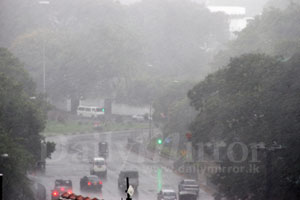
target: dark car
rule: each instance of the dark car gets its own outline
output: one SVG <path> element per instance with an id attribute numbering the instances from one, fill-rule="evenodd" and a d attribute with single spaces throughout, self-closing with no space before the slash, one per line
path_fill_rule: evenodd
<path id="1" fill-rule="evenodd" d="M 196 180 L 190 179 L 185 179 L 181 181 L 178 186 L 178 192 L 185 191 L 190 191 L 196 193 L 198 196 L 199 190 L 199 185 Z"/>
<path id="2" fill-rule="evenodd" d="M 105 158 L 107 158 L 109 154 L 108 145 L 108 143 L 106 142 L 99 142 L 98 145 L 98 156 Z"/>
<path id="3" fill-rule="evenodd" d="M 199 194 L 193 191 L 182 191 L 178 193 L 178 197 L 179 199 L 177 200 L 197 200 L 198 195 Z"/>
<path id="4" fill-rule="evenodd" d="M 98 176 L 94 175 L 90 175 L 88 176 L 83 176 L 85 177 L 81 178 L 80 183 L 80 190 L 85 191 L 101 191 L 102 189 L 102 184 L 103 184 L 101 180 L 100 180 Z"/>
<path id="5" fill-rule="evenodd" d="M 66 192 L 70 194 L 72 193 L 72 182 L 71 180 L 67 180 L 57 179 L 59 180 L 55 180 L 55 183 L 54 188 L 51 192 L 51 200 L 58 200 L 62 194 Z"/>
<path id="6" fill-rule="evenodd" d="M 127 187 L 126 177 L 130 178 L 129 179 L 129 185 L 130 185 L 136 190 L 138 189 L 139 181 L 139 176 L 138 171 L 133 170 L 129 170 L 125 171 L 121 171 L 118 178 L 118 188 L 122 190 L 125 190 Z"/>

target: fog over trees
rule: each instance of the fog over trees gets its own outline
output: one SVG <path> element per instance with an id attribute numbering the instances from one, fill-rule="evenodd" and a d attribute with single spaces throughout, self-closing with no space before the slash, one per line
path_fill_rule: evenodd
<path id="1" fill-rule="evenodd" d="M 65 0 L 63 1 L 53 1 L 48 5 L 41 5 L 33 3 L 2 1 L 2 5 L 7 7 L 1 17 L 3 25 L 1 43 L 13 51 L 20 59 L 26 63 L 26 68 L 41 88 L 42 82 L 43 47 L 45 47 L 45 61 L 47 66 L 46 89 L 50 98 L 61 98 L 69 96 L 90 96 L 94 94 L 96 89 L 102 95 L 117 95 L 128 101 L 128 97 L 123 96 L 135 86 L 135 82 L 140 83 L 146 80 L 155 80 L 160 81 L 182 79 L 191 79 L 196 80 L 204 76 L 210 71 L 208 66 L 214 51 L 228 39 L 227 17 L 220 13 L 212 14 L 207 8 L 189 1 L 151 1 L 147 0 L 128 6 L 111 1 L 93 1 Z M 143 99 L 141 103 L 145 103 L 149 100 Z M 145 96 L 138 94 L 132 94 L 138 96 Z"/>
<path id="2" fill-rule="evenodd" d="M 225 198 L 229 199 L 262 200 L 300 199 L 300 140 L 299 136 L 300 64 L 300 2 L 284 0 L 229 0 L 192 1 L 188 0 L 148 0 L 123 2 L 108 0 L 51 0 L 49 4 L 43 4 L 30 0 L 1 0 L 0 6 L 0 153 L 5 152 L 16 156 L 4 162 L 0 162 L 0 170 L 12 175 L 4 178 L 5 199 L 30 199 L 32 194 L 29 188 L 28 172 L 34 170 L 42 152 L 41 145 L 45 138 L 40 134 L 47 124 L 47 112 L 54 107 L 51 103 L 61 101 L 67 98 L 78 103 L 80 98 L 110 98 L 119 103 L 137 106 L 148 106 L 154 109 L 153 120 L 149 121 L 150 134 L 152 126 L 162 134 L 162 142 L 178 133 L 180 137 L 180 148 L 176 149 L 176 159 L 183 162 L 186 158 L 179 153 L 188 141 L 184 134 L 191 132 L 194 164 L 203 164 L 197 155 L 199 144 L 223 144 L 227 147 L 233 144 L 244 144 L 248 149 L 246 159 L 240 147 L 232 148 L 228 158 L 228 152 L 220 148 L 219 160 L 213 160 L 216 153 L 213 145 L 204 147 L 204 153 L 215 166 L 228 168 L 234 166 L 246 168 L 253 164 L 253 156 L 260 160 L 254 164 L 260 169 L 256 174 L 245 171 L 240 173 L 222 172 L 206 174 L 208 182 L 213 185 L 215 199 Z M 246 8 L 247 12 L 246 16 L 254 16 L 248 22 L 247 27 L 236 34 L 236 39 L 230 41 L 229 24 L 229 16 L 221 12 L 211 12 L 205 5 L 241 6 Z M 163 142 L 160 151 L 168 155 L 174 149 Z M 56 144 L 48 142 L 46 156 L 50 158 Z M 264 150 L 253 151 L 253 143 L 264 143 Z M 268 153 L 273 145 L 281 146 L 281 151 Z M 144 149 L 156 142 L 154 138 L 150 138 Z M 232 162 L 233 158 L 242 162 Z M 273 165 L 271 177 L 269 170 Z"/>

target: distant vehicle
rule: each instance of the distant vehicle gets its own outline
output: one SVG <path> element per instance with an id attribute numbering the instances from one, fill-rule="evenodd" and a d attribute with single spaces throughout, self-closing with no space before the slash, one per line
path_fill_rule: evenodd
<path id="1" fill-rule="evenodd" d="M 178 200 L 197 200 L 198 194 L 198 193 L 191 191 L 182 191 L 178 193 Z"/>
<path id="2" fill-rule="evenodd" d="M 90 172 L 91 175 L 95 175 L 106 178 L 107 176 L 107 168 L 105 159 L 102 157 L 98 157 L 94 158 L 91 164 L 92 164 Z"/>
<path id="3" fill-rule="evenodd" d="M 68 192 L 70 195 L 72 192 L 72 182 L 71 180 L 67 180 L 57 179 L 59 180 L 55 180 L 55 183 L 54 188 L 51 192 L 51 200 L 58 200 L 63 193 Z"/>
<path id="4" fill-rule="evenodd" d="M 97 131 L 103 131 L 104 123 L 100 122 L 94 122 L 93 127 L 94 130 Z"/>
<path id="5" fill-rule="evenodd" d="M 101 157 L 105 158 L 105 159 L 107 158 L 109 154 L 108 143 L 106 142 L 99 142 L 98 145 L 98 156 Z"/>
<path id="6" fill-rule="evenodd" d="M 80 179 L 80 190 L 85 191 L 100 191 L 102 190 L 102 186 L 103 184 L 101 180 L 100 180 L 98 176 L 92 175 L 88 175 L 90 176 L 84 176 L 84 177 Z"/>
<path id="7" fill-rule="evenodd" d="M 145 119 L 144 115 L 134 115 L 133 114 L 132 119 L 139 122 L 145 121 Z"/>
<path id="8" fill-rule="evenodd" d="M 185 179 L 181 181 L 178 186 L 178 192 L 184 191 L 188 191 L 195 192 L 198 196 L 199 192 L 199 185 L 196 180 L 190 179 Z"/>
<path id="9" fill-rule="evenodd" d="M 135 192 L 138 188 L 139 182 L 139 176 L 138 171 L 132 170 L 124 170 L 119 173 L 118 182 L 118 188 L 122 190 L 123 190 L 127 189 L 127 185 L 126 178 L 127 176 L 129 179 L 129 185 L 130 185 L 134 188 Z"/>
<path id="10" fill-rule="evenodd" d="M 104 109 L 99 107 L 85 106 L 79 106 L 77 109 L 77 115 L 81 117 L 95 118 L 99 118 L 99 117 L 104 115 Z"/>
<path id="11" fill-rule="evenodd" d="M 162 189 L 157 195 L 157 200 L 177 200 L 177 196 L 175 191 L 171 189 Z"/>

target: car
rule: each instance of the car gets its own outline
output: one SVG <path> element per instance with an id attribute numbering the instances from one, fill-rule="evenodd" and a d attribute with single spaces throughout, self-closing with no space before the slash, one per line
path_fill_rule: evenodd
<path id="1" fill-rule="evenodd" d="M 132 119 L 136 121 L 141 122 L 145 121 L 145 119 L 144 115 L 134 115 L 133 114 Z"/>
<path id="2" fill-rule="evenodd" d="M 180 191 L 178 194 L 178 200 L 197 200 L 198 196 L 198 193 L 197 193 L 193 191 Z"/>
<path id="3" fill-rule="evenodd" d="M 58 200 L 62 194 L 66 192 L 70 194 L 72 193 L 72 181 L 70 180 L 56 179 L 58 180 L 55 180 L 54 188 L 51 192 L 51 200 Z"/>
<path id="4" fill-rule="evenodd" d="M 130 178 L 129 179 L 129 185 L 130 185 L 135 189 L 133 190 L 137 191 L 139 183 L 139 175 L 138 171 L 134 170 L 124 170 L 119 173 L 118 182 L 118 188 L 123 191 L 128 188 L 127 187 L 126 177 Z"/>
<path id="5" fill-rule="evenodd" d="M 181 181 L 178 186 L 178 192 L 184 191 L 188 191 L 195 192 L 198 196 L 199 192 L 199 185 L 196 180 L 190 179 L 185 179 Z"/>
<path id="6" fill-rule="evenodd" d="M 93 127 L 94 130 L 97 131 L 103 131 L 104 124 L 101 122 L 94 122 Z"/>
<path id="7" fill-rule="evenodd" d="M 157 195 L 157 200 L 177 200 L 177 196 L 175 191 L 171 189 L 162 189 Z"/>
<path id="8" fill-rule="evenodd" d="M 106 178 L 107 176 L 107 168 L 105 159 L 102 157 L 95 157 L 91 163 L 92 165 L 90 170 L 90 174 L 93 175 L 97 175 L 97 176 Z"/>
<path id="9" fill-rule="evenodd" d="M 108 157 L 109 153 L 108 143 L 106 142 L 99 142 L 98 145 L 98 156 L 102 157 L 106 159 Z"/>
<path id="10" fill-rule="evenodd" d="M 103 182 L 102 182 L 98 176 L 94 175 L 90 175 L 88 176 L 84 176 L 84 177 L 80 179 L 80 190 L 85 191 L 101 191 L 102 189 Z"/>

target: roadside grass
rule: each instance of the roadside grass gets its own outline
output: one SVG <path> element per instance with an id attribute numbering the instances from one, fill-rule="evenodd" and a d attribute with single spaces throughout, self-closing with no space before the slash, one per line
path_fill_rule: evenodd
<path id="1" fill-rule="evenodd" d="M 95 130 L 94 127 L 94 121 L 80 120 L 70 120 L 66 121 L 63 123 L 57 121 L 49 120 L 48 120 L 45 128 L 41 135 L 45 136 L 64 135 L 80 133 L 80 134 L 89 133 L 101 132 L 108 131 L 120 131 L 124 130 L 141 129 L 148 128 L 148 123 L 146 122 L 141 123 L 141 122 L 120 123 L 112 122 L 106 122 L 105 124 L 101 125 L 101 129 L 99 130 Z"/>
<path id="2" fill-rule="evenodd" d="M 159 149 L 160 155 L 171 159 L 176 159 L 180 158 L 180 157 L 177 152 L 177 149 L 173 149 L 172 146 L 163 144 L 158 144 L 157 141 L 158 137 L 154 137 L 156 138 L 152 138 L 150 142 L 148 144 L 147 149 L 151 151 L 156 151 L 154 150 Z"/>

